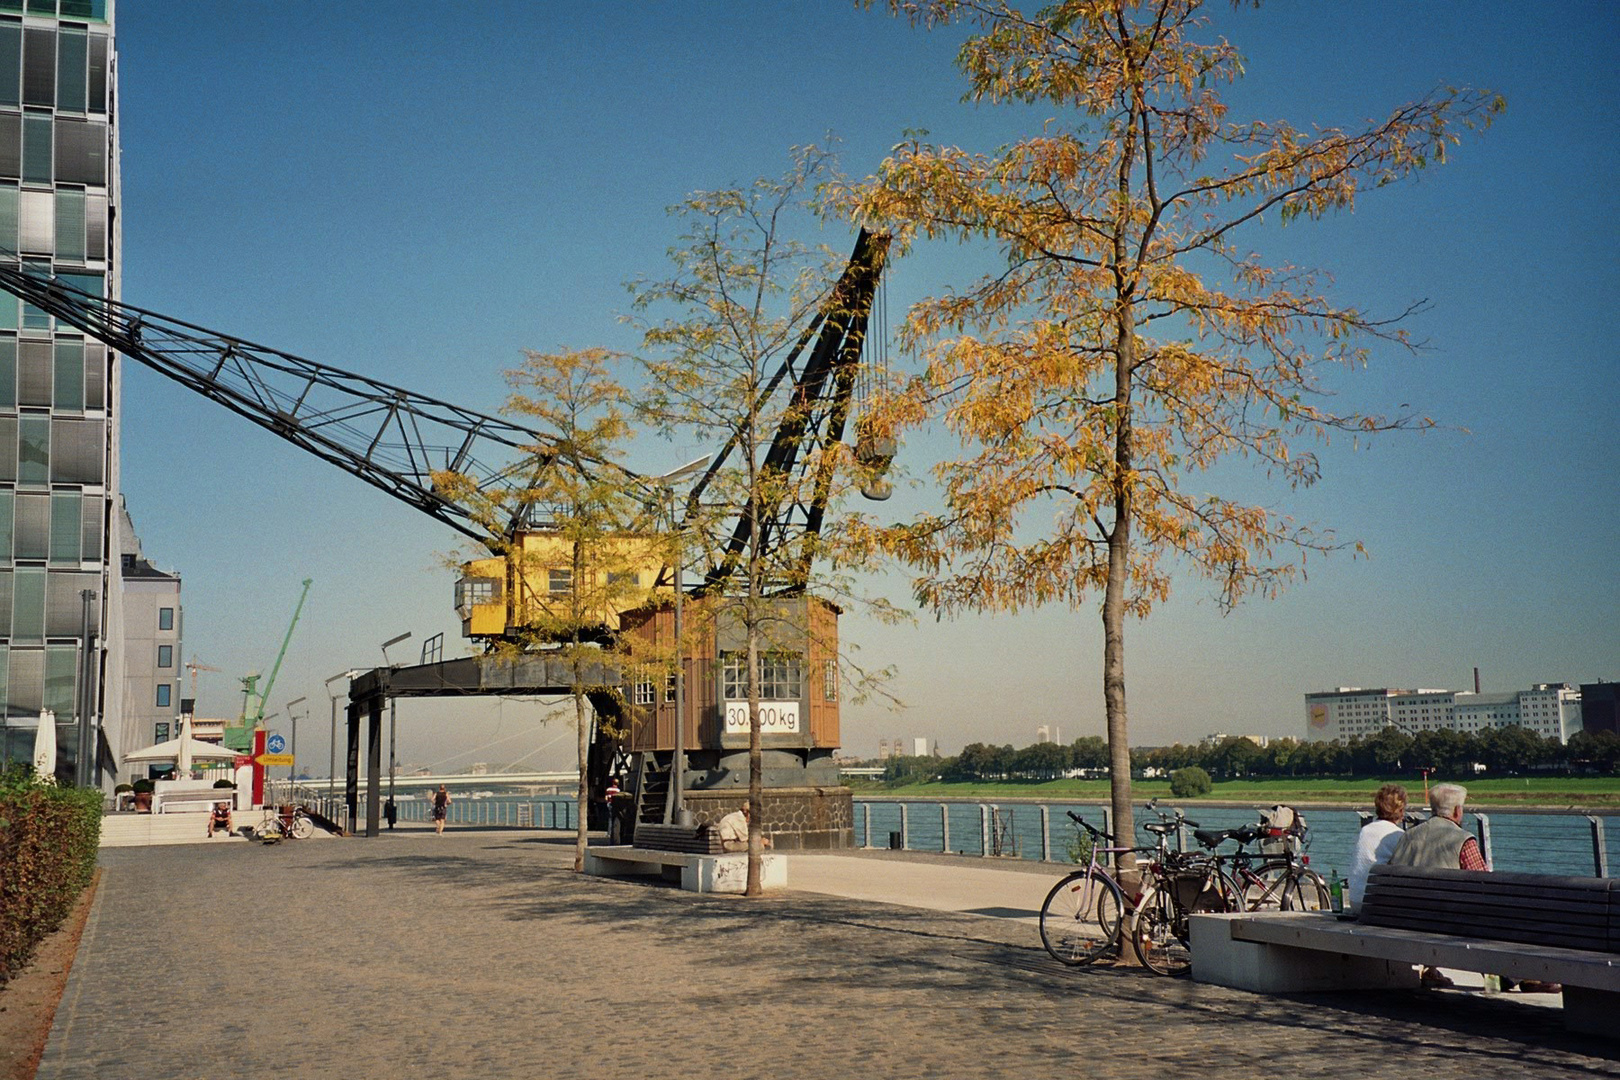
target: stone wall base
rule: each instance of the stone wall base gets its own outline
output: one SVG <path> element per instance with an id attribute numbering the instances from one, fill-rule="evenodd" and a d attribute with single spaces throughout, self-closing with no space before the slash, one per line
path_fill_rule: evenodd
<path id="1" fill-rule="evenodd" d="M 773 850 L 844 850 L 854 847 L 852 791 L 845 787 L 766 787 L 764 793 L 762 832 L 771 839 Z M 742 808 L 747 802 L 747 792 L 732 790 L 717 791 L 687 790 L 684 794 L 684 803 L 698 825 L 717 823 L 726 814 Z"/>

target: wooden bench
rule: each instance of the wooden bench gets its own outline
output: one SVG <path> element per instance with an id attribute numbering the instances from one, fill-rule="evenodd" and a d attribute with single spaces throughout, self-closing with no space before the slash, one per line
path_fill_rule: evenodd
<path id="1" fill-rule="evenodd" d="M 1519 874 L 1485 874 L 1458 870 L 1375 866 L 1358 918 L 1302 912 L 1193 915 L 1191 921 L 1192 974 L 1195 980 L 1266 993 L 1418 986 L 1417 965 L 1449 968 L 1564 984 L 1564 1019 L 1569 1029 L 1620 1039 L 1620 907 L 1620 883 L 1605 879 Z"/>
<path id="2" fill-rule="evenodd" d="M 706 826 L 686 826 L 637 823 L 633 837 L 633 846 L 645 849 L 703 854 L 720 854 L 724 853 L 717 830 Z"/>
<path id="3" fill-rule="evenodd" d="M 660 874 L 671 878 L 678 877 L 684 890 L 698 892 L 743 893 L 746 887 L 747 853 L 709 853 L 674 851 L 623 845 L 605 846 L 592 845 L 586 849 L 585 872 L 592 876 L 621 877 L 649 874 Z M 785 888 L 787 880 L 787 866 L 785 857 L 768 853 L 762 856 L 761 883 L 767 889 Z"/>

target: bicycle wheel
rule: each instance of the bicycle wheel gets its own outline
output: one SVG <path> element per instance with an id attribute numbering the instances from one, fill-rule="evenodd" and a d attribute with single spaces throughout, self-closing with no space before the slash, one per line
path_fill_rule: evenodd
<path id="1" fill-rule="evenodd" d="M 1088 964 L 1117 946 L 1122 920 L 1123 903 L 1121 890 L 1112 879 L 1100 872 L 1082 870 L 1063 878 L 1048 893 L 1040 912 L 1040 932 L 1043 945 L 1054 958 L 1067 965 L 1076 966 Z"/>
<path id="2" fill-rule="evenodd" d="M 1167 976 L 1181 976 L 1191 970 L 1191 956 L 1187 942 L 1177 935 L 1176 928 L 1180 921 L 1172 896 L 1156 886 L 1149 886 L 1138 900 L 1132 944 L 1142 965 L 1157 974 Z"/>
<path id="3" fill-rule="evenodd" d="M 302 816 L 296 816 L 292 822 L 290 832 L 291 836 L 296 839 L 306 839 L 312 837 L 315 828 L 309 818 Z"/>
<path id="4" fill-rule="evenodd" d="M 1331 908 L 1330 894 L 1326 882 L 1313 870 L 1298 870 L 1285 875 L 1281 892 L 1281 909 L 1287 911 L 1325 911 Z"/>

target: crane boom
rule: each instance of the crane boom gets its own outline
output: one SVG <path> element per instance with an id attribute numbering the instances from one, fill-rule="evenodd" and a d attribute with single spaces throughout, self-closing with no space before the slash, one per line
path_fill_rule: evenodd
<path id="1" fill-rule="evenodd" d="M 529 523 L 535 479 L 555 464 L 557 446 L 549 436 L 506 420 L 132 305 L 96 296 L 0 251 L 0 288 L 77 329 L 481 543 L 510 562 Z M 822 307 L 760 392 L 759 408 L 778 394 L 789 395 L 763 463 L 766 471 L 794 482 L 764 485 L 778 494 L 741 508 L 703 575 L 702 592 L 723 591 L 758 529 L 758 550 L 780 568 L 774 588 L 787 594 L 804 590 L 830 490 L 834 456 L 824 452 L 843 439 L 874 296 L 889 245 L 888 237 L 861 230 L 847 266 Z M 723 447 L 690 493 L 685 520 L 692 521 L 710 483 L 737 449 L 734 438 Z M 499 535 L 469 503 L 495 501 L 506 531 Z M 474 490 L 464 496 L 452 495 L 437 482 L 442 473 L 470 479 Z M 636 479 L 637 474 L 610 463 L 596 463 Z"/>
<path id="2" fill-rule="evenodd" d="M 100 298 L 59 279 L 0 261 L 0 287 L 125 355 L 165 375 L 472 538 L 488 544 L 492 538 L 464 505 L 440 494 L 434 481 L 435 472 L 455 472 L 472 478 L 481 493 L 521 488 L 528 474 L 550 462 L 550 441 L 545 435 L 503 419 L 117 301 Z"/>

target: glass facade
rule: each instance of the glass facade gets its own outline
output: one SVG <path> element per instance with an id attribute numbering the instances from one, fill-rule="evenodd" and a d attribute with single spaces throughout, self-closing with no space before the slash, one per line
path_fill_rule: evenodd
<path id="1" fill-rule="evenodd" d="M 31 758 L 34 731 L 41 708 L 55 711 L 60 727 L 58 774 L 71 778 L 77 765 L 77 724 L 87 666 L 92 672 L 91 715 L 101 714 L 115 659 L 119 600 L 107 594 L 118 587 L 114 518 L 117 474 L 116 369 L 104 346 L 0 291 L 0 726 L 0 759 Z M 100 295 L 116 295 L 117 137 L 113 110 L 116 62 L 107 0 L 0 0 L 0 259 L 61 278 Z M 84 595 L 92 591 L 91 622 L 96 635 L 95 654 L 85 664 Z M 106 737 L 107 753 L 116 761 L 120 743 Z"/>

